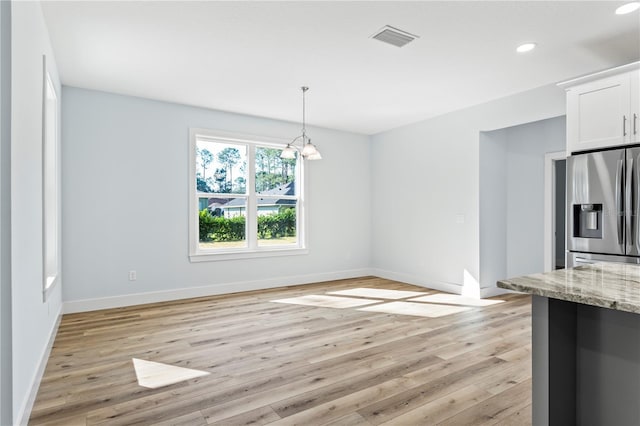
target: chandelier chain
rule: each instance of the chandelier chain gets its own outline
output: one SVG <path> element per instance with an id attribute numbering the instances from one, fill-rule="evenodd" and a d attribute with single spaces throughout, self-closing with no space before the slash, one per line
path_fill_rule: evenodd
<path id="1" fill-rule="evenodd" d="M 302 118 L 302 129 L 303 143 L 306 138 L 306 91 L 310 89 L 304 85 L 303 87 L 301 87 L 303 94 L 303 98 L 302 113 L 303 111 Z"/>
<path id="2" fill-rule="evenodd" d="M 316 147 L 311 143 L 311 139 L 307 137 L 306 132 L 306 93 L 310 88 L 306 86 L 302 86 L 302 130 L 302 134 L 293 139 L 281 152 L 280 157 L 284 159 L 296 159 L 296 153 L 299 153 L 304 159 L 311 160 L 320 160 L 322 157 Z M 301 146 L 299 147 L 295 146 L 296 141 L 301 141 Z"/>

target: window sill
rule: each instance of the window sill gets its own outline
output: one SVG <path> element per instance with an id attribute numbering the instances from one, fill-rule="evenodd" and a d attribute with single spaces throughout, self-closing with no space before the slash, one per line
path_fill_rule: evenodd
<path id="1" fill-rule="evenodd" d="M 214 253 L 210 252 L 200 253 L 192 253 L 189 257 L 191 263 L 233 260 L 259 258 L 283 256 L 303 255 L 308 254 L 308 249 L 304 248 L 290 248 L 274 249 L 272 248 L 268 250 L 263 249 L 236 251 L 238 252 L 222 252 Z"/>

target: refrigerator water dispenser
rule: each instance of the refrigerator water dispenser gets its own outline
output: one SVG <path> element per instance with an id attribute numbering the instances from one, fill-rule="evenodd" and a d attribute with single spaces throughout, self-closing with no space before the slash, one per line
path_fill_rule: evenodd
<path id="1" fill-rule="evenodd" d="M 573 204 L 573 237 L 592 238 L 602 238 L 602 204 Z"/>

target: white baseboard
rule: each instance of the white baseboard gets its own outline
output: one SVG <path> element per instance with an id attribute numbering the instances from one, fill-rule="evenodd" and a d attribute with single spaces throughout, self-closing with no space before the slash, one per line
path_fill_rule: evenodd
<path id="1" fill-rule="evenodd" d="M 48 344 L 44 348 L 42 353 L 39 359 L 38 368 L 35 370 L 31 380 L 29 393 L 18 413 L 13 419 L 17 419 L 17 425 L 27 425 L 33 406 L 35 402 L 40 383 L 42 379 L 57 333 L 62 317 L 62 306 L 60 306 L 56 320 L 51 330 L 50 331 Z"/>
<path id="2" fill-rule="evenodd" d="M 81 300 L 65 301 L 62 308 L 64 314 L 91 311 L 175 300 L 234 293 L 283 287 L 293 285 L 299 285 L 366 276 L 375 276 L 440 291 L 456 294 L 461 294 L 463 285 L 428 280 L 408 274 L 373 268 L 358 269 L 307 275 L 300 275 L 262 280 L 246 281 L 159 291 Z M 495 287 L 481 288 L 480 297 L 485 298 L 510 293 L 510 291 Z"/>
<path id="3" fill-rule="evenodd" d="M 462 290 L 463 286 L 457 284 L 427 280 L 407 274 L 373 268 L 370 274 L 378 277 L 415 285 L 426 288 L 455 294 L 462 294 Z M 507 290 L 496 287 L 480 288 L 480 297 L 485 298 L 502 295 L 502 294 L 513 293 L 509 290 Z"/>
<path id="4" fill-rule="evenodd" d="M 373 275 L 371 269 L 358 269 L 316 274 L 290 276 L 263 280 L 247 281 L 210 285 L 168 290 L 124 295 L 101 298 L 67 301 L 63 302 L 63 310 L 64 314 L 98 310 L 175 300 L 232 293 L 275 288 L 293 285 L 306 284 Z"/>
<path id="5" fill-rule="evenodd" d="M 480 297 L 484 299 L 485 298 L 487 298 L 502 295 L 504 294 L 517 293 L 510 290 L 504 289 L 497 287 L 487 287 L 485 288 L 481 288 L 480 291 Z"/>
<path id="6" fill-rule="evenodd" d="M 388 279 L 431 289 L 457 294 L 461 294 L 462 290 L 462 285 L 435 281 L 426 280 L 422 278 L 408 274 L 378 269 L 375 268 L 370 271 L 372 275 L 382 278 Z"/>

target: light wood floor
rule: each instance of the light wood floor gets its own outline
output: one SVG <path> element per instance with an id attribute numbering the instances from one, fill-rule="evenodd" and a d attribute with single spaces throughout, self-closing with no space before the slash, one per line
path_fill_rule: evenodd
<path id="1" fill-rule="evenodd" d="M 375 300 L 376 305 L 344 307 L 321 307 L 273 301 L 363 287 L 439 293 L 383 279 L 369 277 L 273 290 L 194 299 L 69 315 L 63 317 L 30 419 L 32 425 L 108 424 L 220 425 L 323 425 L 432 425 L 531 424 L 530 296 L 514 295 L 495 298 L 505 302 L 449 314 L 441 310 L 460 306 L 443 304 L 436 318 L 360 310 L 390 302 L 405 302 L 412 297 L 393 301 Z M 155 389 L 138 386 L 132 358 L 201 370 L 212 374 Z M 335 303 L 322 298 L 306 298 L 305 303 Z M 357 304 L 335 299 L 336 306 Z"/>

